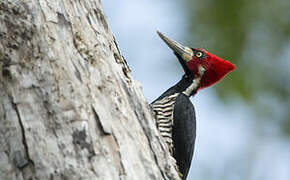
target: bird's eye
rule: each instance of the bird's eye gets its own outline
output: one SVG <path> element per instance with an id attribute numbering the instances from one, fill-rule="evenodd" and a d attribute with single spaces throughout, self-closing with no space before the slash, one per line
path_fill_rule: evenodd
<path id="1" fill-rule="evenodd" d="M 204 53 L 200 51 L 199 51 L 197 52 L 196 52 L 195 56 L 199 58 L 203 57 Z"/>

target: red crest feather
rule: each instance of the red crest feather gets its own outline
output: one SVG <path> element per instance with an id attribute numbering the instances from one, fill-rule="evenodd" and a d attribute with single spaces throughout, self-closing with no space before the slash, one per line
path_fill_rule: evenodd
<path id="1" fill-rule="evenodd" d="M 201 66 L 205 69 L 205 72 L 201 79 L 200 86 L 199 84 L 198 90 L 208 87 L 214 84 L 220 80 L 228 73 L 234 70 L 235 70 L 235 65 L 212 54 L 205 51 L 205 50 L 201 50 L 206 54 L 202 59 L 194 57 L 193 58 L 193 59 L 187 62 L 187 64 L 188 68 L 196 74 L 198 74 L 198 67 Z"/>

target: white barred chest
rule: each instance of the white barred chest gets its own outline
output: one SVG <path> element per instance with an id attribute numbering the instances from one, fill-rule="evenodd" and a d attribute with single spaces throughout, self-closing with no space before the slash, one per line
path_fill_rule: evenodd
<path id="1" fill-rule="evenodd" d="M 172 128 L 174 123 L 173 116 L 174 106 L 178 93 L 173 94 L 173 95 L 165 97 L 162 99 L 157 101 L 152 104 L 153 111 L 155 112 L 156 120 L 156 124 L 159 131 L 166 143 L 168 147 L 171 154 L 173 154 L 173 149 L 172 132 Z"/>

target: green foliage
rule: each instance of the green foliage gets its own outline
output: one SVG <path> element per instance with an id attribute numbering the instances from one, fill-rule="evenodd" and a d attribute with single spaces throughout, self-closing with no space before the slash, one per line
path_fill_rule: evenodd
<path id="1" fill-rule="evenodd" d="M 187 0 L 187 13 L 189 18 L 186 22 L 190 22 L 188 32 L 188 44 L 198 47 L 204 48 L 213 53 L 236 64 L 237 70 L 231 74 L 216 87 L 217 93 L 223 100 L 227 100 L 234 95 L 242 99 L 255 109 L 260 119 L 275 119 L 275 123 L 279 122 L 282 131 L 286 134 L 290 135 L 290 118 L 289 114 L 290 106 L 290 75 L 289 71 L 290 67 L 290 1 L 280 0 L 275 1 L 269 0 L 258 0 L 254 1 L 246 0 Z M 267 109 L 265 109 L 263 103 L 267 103 Z M 279 110 L 277 112 L 277 105 Z"/>

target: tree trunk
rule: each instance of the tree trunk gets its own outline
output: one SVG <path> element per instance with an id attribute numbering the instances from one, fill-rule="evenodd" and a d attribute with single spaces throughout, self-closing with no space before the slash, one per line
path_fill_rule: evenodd
<path id="1" fill-rule="evenodd" d="M 178 179 L 174 166 L 170 159 L 168 151 L 155 126 L 153 115 L 142 93 L 139 85 L 130 77 L 130 71 L 124 59 L 120 54 L 101 7 L 101 2 L 96 0 L 81 0 L 77 1 L 59 0 L 1 0 L 0 5 L 0 180 L 21 179 L 69 179 L 102 179 L 106 180 L 115 179 L 142 179 L 147 180 Z"/>

